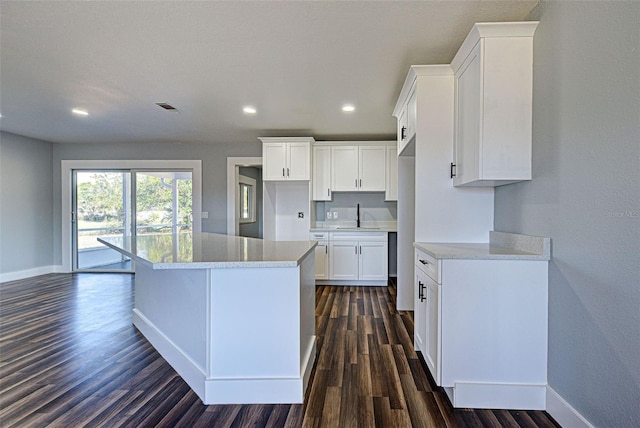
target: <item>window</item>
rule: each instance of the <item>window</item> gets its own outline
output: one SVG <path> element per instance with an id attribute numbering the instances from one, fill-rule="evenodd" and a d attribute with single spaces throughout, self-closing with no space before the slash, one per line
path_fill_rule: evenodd
<path id="1" fill-rule="evenodd" d="M 239 215 L 239 223 L 254 223 L 256 220 L 256 191 L 255 193 L 256 180 L 242 175 L 239 175 L 239 207 L 238 211 Z"/>

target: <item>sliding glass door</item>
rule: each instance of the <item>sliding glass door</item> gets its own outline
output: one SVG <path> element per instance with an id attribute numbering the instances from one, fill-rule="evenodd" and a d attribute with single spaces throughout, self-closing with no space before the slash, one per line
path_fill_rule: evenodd
<path id="1" fill-rule="evenodd" d="M 130 259 L 98 242 L 98 237 L 128 237 L 142 234 L 175 233 L 192 231 L 192 171 L 148 170 L 73 170 L 72 217 L 73 271 L 115 271 L 130 272 L 134 270 Z"/>

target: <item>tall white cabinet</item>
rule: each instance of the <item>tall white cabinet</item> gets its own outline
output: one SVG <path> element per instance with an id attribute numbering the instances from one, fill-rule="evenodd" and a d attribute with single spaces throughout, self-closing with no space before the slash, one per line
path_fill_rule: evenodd
<path id="1" fill-rule="evenodd" d="M 315 140 L 311 137 L 262 137 L 263 149 L 263 238 L 276 241 L 280 240 L 297 241 L 308 240 L 310 226 L 311 208 L 311 163 L 312 145 Z"/>
<path id="2" fill-rule="evenodd" d="M 451 168 L 454 186 L 496 186 L 531 179 L 532 122 L 533 36 L 538 22 L 520 22 L 516 23 L 479 23 L 474 26 L 451 63 L 455 76 L 455 136 L 454 157 Z"/>

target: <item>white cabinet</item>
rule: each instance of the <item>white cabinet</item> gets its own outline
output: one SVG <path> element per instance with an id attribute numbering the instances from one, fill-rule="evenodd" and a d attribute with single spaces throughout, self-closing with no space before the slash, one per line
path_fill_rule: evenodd
<path id="1" fill-rule="evenodd" d="M 381 285 L 386 284 L 388 277 L 388 232 L 370 232 L 347 231 L 343 232 L 329 232 L 329 279 L 333 281 L 360 281 L 353 284 L 364 284 Z"/>
<path id="2" fill-rule="evenodd" d="M 531 179 L 532 123 L 532 84 L 533 36 L 538 22 L 519 22 L 515 23 L 489 23 L 475 24 L 451 63 L 455 75 L 454 136 L 454 159 L 450 169 L 455 186 L 497 186 Z"/>
<path id="3" fill-rule="evenodd" d="M 311 162 L 311 145 L 314 138 L 279 138 L 263 137 L 259 139 L 263 142 L 263 181 L 303 181 L 310 180 Z"/>
<path id="4" fill-rule="evenodd" d="M 428 367 L 436 383 L 440 386 L 440 360 L 441 346 L 440 323 L 440 296 L 438 280 L 438 261 L 421 251 L 416 249 L 415 281 L 414 326 L 414 349 L 421 351 Z"/>
<path id="5" fill-rule="evenodd" d="M 331 146 L 331 189 L 334 191 L 385 191 L 385 187 L 386 175 L 385 171 L 386 165 L 386 150 L 384 145 L 373 146 L 355 145 L 351 146 L 341 145 Z"/>
<path id="6" fill-rule="evenodd" d="M 358 261 L 359 263 L 358 245 L 358 241 L 344 240 L 334 240 L 332 239 L 330 243 L 330 279 L 335 280 L 358 280 L 359 276 Z"/>
<path id="7" fill-rule="evenodd" d="M 414 347 L 422 352 L 426 363 L 437 385 L 444 387 L 454 407 L 521 409 L 544 409 L 547 380 L 547 368 L 548 262 L 535 260 L 453 258 L 433 259 L 416 249 L 415 286 L 415 311 Z M 440 244 L 451 252 L 456 244 Z M 470 257 L 479 256 L 471 250 Z"/>
<path id="8" fill-rule="evenodd" d="M 331 190 L 331 146 L 322 146 L 314 145 L 313 149 L 312 196 L 314 201 L 329 201 L 332 199 Z"/>
<path id="9" fill-rule="evenodd" d="M 310 240 L 319 241 L 315 249 L 315 280 L 324 280 L 329 279 L 328 235 L 328 232 L 312 232 L 310 235 Z"/>
<path id="10" fill-rule="evenodd" d="M 397 147 L 391 146 L 387 146 L 386 151 L 386 173 L 385 196 L 385 201 L 397 201 L 398 197 L 398 162 L 397 155 L 398 151 Z"/>
<path id="11" fill-rule="evenodd" d="M 415 85 L 410 91 L 408 95 L 402 104 L 402 107 L 398 115 L 398 126 L 397 137 L 398 141 L 397 148 L 398 152 L 402 153 L 416 134 L 416 124 L 417 115 L 416 106 L 417 108 Z"/>

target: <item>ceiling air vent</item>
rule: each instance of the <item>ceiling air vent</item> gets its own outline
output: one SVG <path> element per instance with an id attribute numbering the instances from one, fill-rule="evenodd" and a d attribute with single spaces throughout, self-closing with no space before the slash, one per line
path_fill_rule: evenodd
<path id="1" fill-rule="evenodd" d="M 177 111 L 177 108 L 167 103 L 162 102 L 154 103 L 165 110 L 173 111 Z"/>

